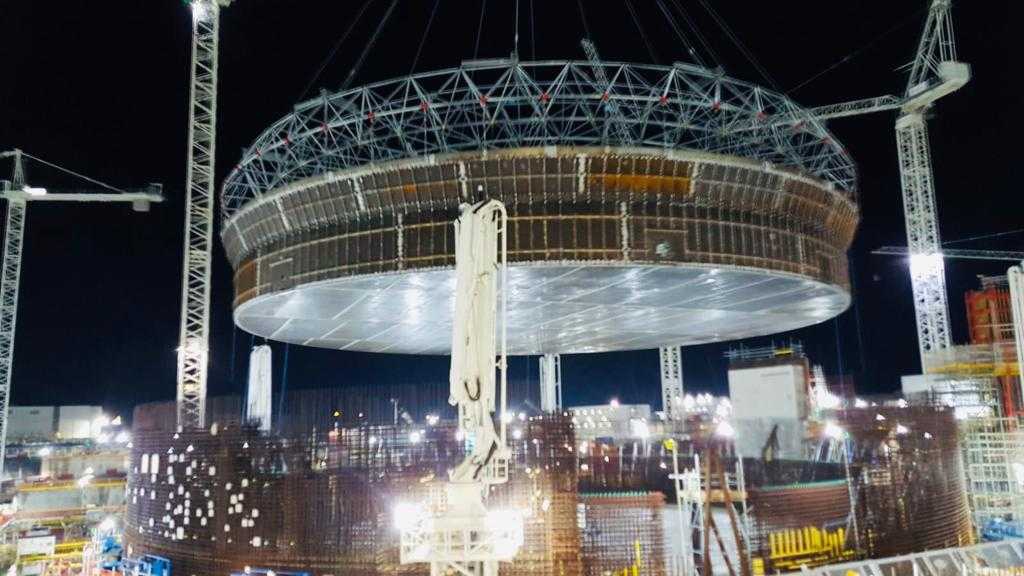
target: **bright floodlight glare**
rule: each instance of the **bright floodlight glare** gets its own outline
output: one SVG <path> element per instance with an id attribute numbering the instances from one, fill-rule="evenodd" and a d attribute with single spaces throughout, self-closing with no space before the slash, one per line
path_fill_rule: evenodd
<path id="1" fill-rule="evenodd" d="M 413 528 L 422 521 L 425 516 L 425 511 L 424 507 L 418 504 L 402 502 L 396 504 L 393 510 L 393 518 L 395 527 L 401 530 L 409 530 Z"/>
<path id="2" fill-rule="evenodd" d="M 517 522 L 521 522 L 523 515 L 521 511 L 514 509 L 496 509 L 487 511 L 486 520 L 487 524 L 495 528 L 503 528 L 509 525 Z"/>
<path id="3" fill-rule="evenodd" d="M 116 526 L 116 519 L 112 516 L 108 516 L 99 524 L 98 528 L 100 532 L 108 532 L 113 530 Z"/>
<path id="4" fill-rule="evenodd" d="M 610 407 L 615 408 L 619 407 L 619 400 L 616 398 L 612 398 L 609 403 Z"/>
<path id="5" fill-rule="evenodd" d="M 513 439 L 517 440 L 521 439 L 523 434 L 521 429 L 516 428 L 512 431 L 512 435 Z"/>
<path id="6" fill-rule="evenodd" d="M 27 185 L 22 187 L 22 191 L 27 194 L 33 196 L 41 196 L 47 194 L 47 189 L 40 187 L 32 187 Z"/>
<path id="7" fill-rule="evenodd" d="M 207 1 L 201 0 L 193 0 L 191 4 L 193 18 L 197 21 L 204 21 L 208 19 L 211 13 L 211 8 Z"/>
<path id="8" fill-rule="evenodd" d="M 855 408 L 867 408 L 868 406 L 868 402 L 862 399 L 858 398 L 856 398 L 854 404 Z"/>
<path id="9" fill-rule="evenodd" d="M 419 443 L 422 439 L 422 433 L 419 431 L 412 431 L 409 435 L 409 439 L 411 443 L 415 444 Z"/>
<path id="10" fill-rule="evenodd" d="M 38 456 L 43 457 L 49 456 L 52 452 L 52 448 L 48 446 L 47 446 L 38 450 Z"/>
<path id="11" fill-rule="evenodd" d="M 896 434 L 901 435 L 905 435 L 909 433 L 909 428 L 901 424 L 897 424 L 896 429 L 895 427 Z"/>
<path id="12" fill-rule="evenodd" d="M 733 438 L 735 435 L 735 430 L 733 426 L 727 421 L 723 421 L 718 424 L 715 431 L 715 435 L 724 438 Z"/>
<path id="13" fill-rule="evenodd" d="M 920 274 L 935 270 L 943 269 L 943 253 L 931 253 L 929 254 L 913 254 L 909 256 L 911 273 L 914 274 Z"/>
<path id="14" fill-rule="evenodd" d="M 845 438 L 846 432 L 842 427 L 838 426 L 835 422 L 830 421 L 825 424 L 824 433 L 827 437 L 838 440 Z"/>
<path id="15" fill-rule="evenodd" d="M 631 423 L 632 433 L 637 437 L 644 440 L 648 439 L 650 436 L 650 430 L 648 425 L 646 421 L 640 420 L 633 420 Z"/>

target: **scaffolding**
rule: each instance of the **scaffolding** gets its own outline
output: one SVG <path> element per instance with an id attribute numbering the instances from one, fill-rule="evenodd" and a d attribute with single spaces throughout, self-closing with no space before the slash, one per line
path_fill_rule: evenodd
<path id="1" fill-rule="evenodd" d="M 964 461 L 969 500 L 976 528 L 981 531 L 993 521 L 1024 521 L 1024 432 L 1017 418 L 985 418 L 962 421 L 960 428 L 964 449 Z"/>
<path id="2" fill-rule="evenodd" d="M 1013 340 L 957 346 L 931 351 L 923 357 L 925 373 L 965 376 L 1003 377 L 1009 376 L 1019 377 L 1020 369 L 1017 362 L 1015 344 Z"/>

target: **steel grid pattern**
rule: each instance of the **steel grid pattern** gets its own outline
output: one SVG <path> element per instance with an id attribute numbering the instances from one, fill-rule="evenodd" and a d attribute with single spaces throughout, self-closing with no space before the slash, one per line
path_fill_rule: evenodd
<path id="1" fill-rule="evenodd" d="M 284 425 L 291 433 L 260 434 L 255 428 L 238 427 L 242 414 L 239 399 L 209 398 L 207 417 L 220 425 L 217 434 L 199 430 L 174 431 L 170 403 L 143 405 L 136 409 L 136 421 L 148 423 L 132 439 L 125 536 L 132 555 L 157 554 L 171 559 L 178 573 L 208 576 L 238 572 L 247 565 L 324 574 L 427 574 L 428 566 L 400 566 L 394 504 L 420 502 L 442 485 L 448 470 L 461 459 L 464 448 L 451 421 L 432 426 L 359 424 L 338 426 L 328 407 L 343 405 L 355 389 L 304 390 L 289 394 Z M 524 543 L 514 565 L 502 565 L 502 574 L 580 575 L 580 540 L 576 523 L 577 503 L 573 429 L 567 417 L 551 415 L 515 423 L 522 436 L 513 442 L 513 474 L 509 483 L 496 489 L 489 499 L 495 506 L 529 510 Z M 415 442 L 409 434 L 419 431 L 421 438 Z"/>
<path id="2" fill-rule="evenodd" d="M 227 219 L 248 202 L 301 179 L 384 161 L 460 151 L 536 146 L 602 146 L 697 150 L 769 162 L 820 178 L 851 194 L 856 190 L 857 177 L 854 163 L 843 146 L 828 132 L 822 123 L 787 97 L 748 83 L 726 77 L 717 72 L 685 64 L 666 66 L 624 63 L 552 60 L 523 62 L 511 58 L 465 62 L 459 67 L 413 75 L 323 95 L 297 105 L 292 113 L 274 123 L 248 148 L 223 185 L 222 210 Z"/>

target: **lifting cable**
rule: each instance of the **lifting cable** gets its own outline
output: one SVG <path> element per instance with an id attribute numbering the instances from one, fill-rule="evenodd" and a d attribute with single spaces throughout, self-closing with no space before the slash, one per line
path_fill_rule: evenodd
<path id="1" fill-rule="evenodd" d="M 326 58 L 323 61 L 300 95 L 297 101 L 302 101 L 327 66 L 333 59 L 340 48 L 350 35 L 368 8 L 375 0 L 366 0 L 354 19 L 350 23 L 348 27 L 333 47 Z"/>
<path id="2" fill-rule="evenodd" d="M 733 31 L 722 17 L 714 9 L 706 0 L 698 0 L 701 4 L 744 56 L 774 89 L 779 92 L 782 92 L 781 88 L 771 75 L 759 62 Z"/>
<path id="3" fill-rule="evenodd" d="M 515 0 L 515 8 L 514 31 L 514 40 L 513 38 L 514 50 L 513 52 L 518 60 L 519 54 L 519 31 L 520 9 L 520 0 Z"/>
<path id="4" fill-rule="evenodd" d="M 905 26 L 912 21 L 916 21 L 919 17 L 927 8 L 925 7 L 917 10 L 911 14 L 905 19 L 897 23 L 872 39 L 862 46 L 848 53 L 831 65 L 789 89 L 787 93 L 793 93 L 797 91 L 823 76 L 831 72 L 837 68 L 851 61 L 865 52 L 886 37 Z"/>
<path id="5" fill-rule="evenodd" d="M 482 35 L 482 30 L 486 8 L 487 0 L 483 0 L 481 5 L 481 9 L 479 18 L 478 27 L 473 56 L 474 61 L 477 57 L 479 52 L 480 43 Z"/>
<path id="6" fill-rule="evenodd" d="M 280 426 L 283 422 L 284 409 L 287 389 L 289 360 L 290 344 L 286 342 L 285 346 L 282 370 L 282 382 L 278 410 L 277 421 Z"/>
<path id="7" fill-rule="evenodd" d="M 638 30 L 650 56 L 655 64 L 659 64 L 659 59 L 652 45 L 639 20 L 631 0 L 625 0 L 625 4 L 634 23 Z"/>
<path id="8" fill-rule="evenodd" d="M 672 4 L 686 22 L 696 38 L 716 66 L 721 67 L 722 61 L 714 50 L 709 42 L 695 22 L 678 0 L 671 0 Z"/>
<path id="9" fill-rule="evenodd" d="M 587 20 L 583 5 L 582 0 L 577 0 L 577 3 L 580 14 L 581 20 L 584 28 L 585 36 L 588 40 L 593 40 Z"/>
<path id="10" fill-rule="evenodd" d="M 537 60 L 536 59 L 535 25 L 534 0 L 529 0 L 530 18 L 530 23 L 531 45 L 531 59 Z"/>
<path id="11" fill-rule="evenodd" d="M 392 0 L 392 1 L 377 27 L 361 53 L 359 58 L 349 72 L 345 80 L 340 89 L 342 91 L 348 88 L 365 61 L 368 54 L 375 44 L 383 28 L 389 19 L 399 0 Z"/>
<path id="12" fill-rule="evenodd" d="M 47 161 L 23 151 L 20 153 L 25 157 L 60 171 L 84 180 L 93 184 L 116 192 L 125 194 L 129 193 L 124 190 L 84 175 L 82 174 Z"/>
<path id="13" fill-rule="evenodd" d="M 686 37 L 668 8 L 662 0 L 657 0 L 657 4 L 677 37 L 685 47 L 688 53 L 695 63 L 704 68 L 708 68 L 706 64 Z"/>
<path id="14" fill-rule="evenodd" d="M 942 242 L 942 245 L 947 245 L 970 242 L 972 241 L 992 238 L 1018 234 L 1024 231 L 1024 229 L 1017 229 L 1015 230 L 986 234 L 975 236 L 949 241 Z"/>
<path id="15" fill-rule="evenodd" d="M 411 66 L 409 74 L 412 75 L 418 63 L 421 53 L 426 41 L 441 0 L 436 0 L 430 14 L 425 30 L 418 46 Z"/>

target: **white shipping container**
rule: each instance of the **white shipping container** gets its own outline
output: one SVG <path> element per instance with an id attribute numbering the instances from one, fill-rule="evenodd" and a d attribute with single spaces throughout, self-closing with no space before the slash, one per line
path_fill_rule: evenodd
<path id="1" fill-rule="evenodd" d="M 737 420 L 773 418 L 802 420 L 807 417 L 808 403 L 807 377 L 804 368 L 798 365 L 789 364 L 770 366 L 730 369 L 728 373 L 729 390 L 733 411 L 733 418 Z"/>
<path id="2" fill-rule="evenodd" d="M 47 536 L 24 538 L 20 538 L 17 542 L 17 554 L 19 557 L 23 556 L 39 554 L 51 555 L 55 552 L 56 536 Z"/>
<path id="3" fill-rule="evenodd" d="M 47 441 L 54 439 L 55 429 L 55 418 L 56 409 L 52 406 L 11 406 L 9 410 L 7 438 L 10 442 L 33 441 Z"/>
<path id="4" fill-rule="evenodd" d="M 57 434 L 63 439 L 82 439 L 91 438 L 97 431 L 97 424 L 104 416 L 101 406 L 60 406 L 59 410 Z"/>

